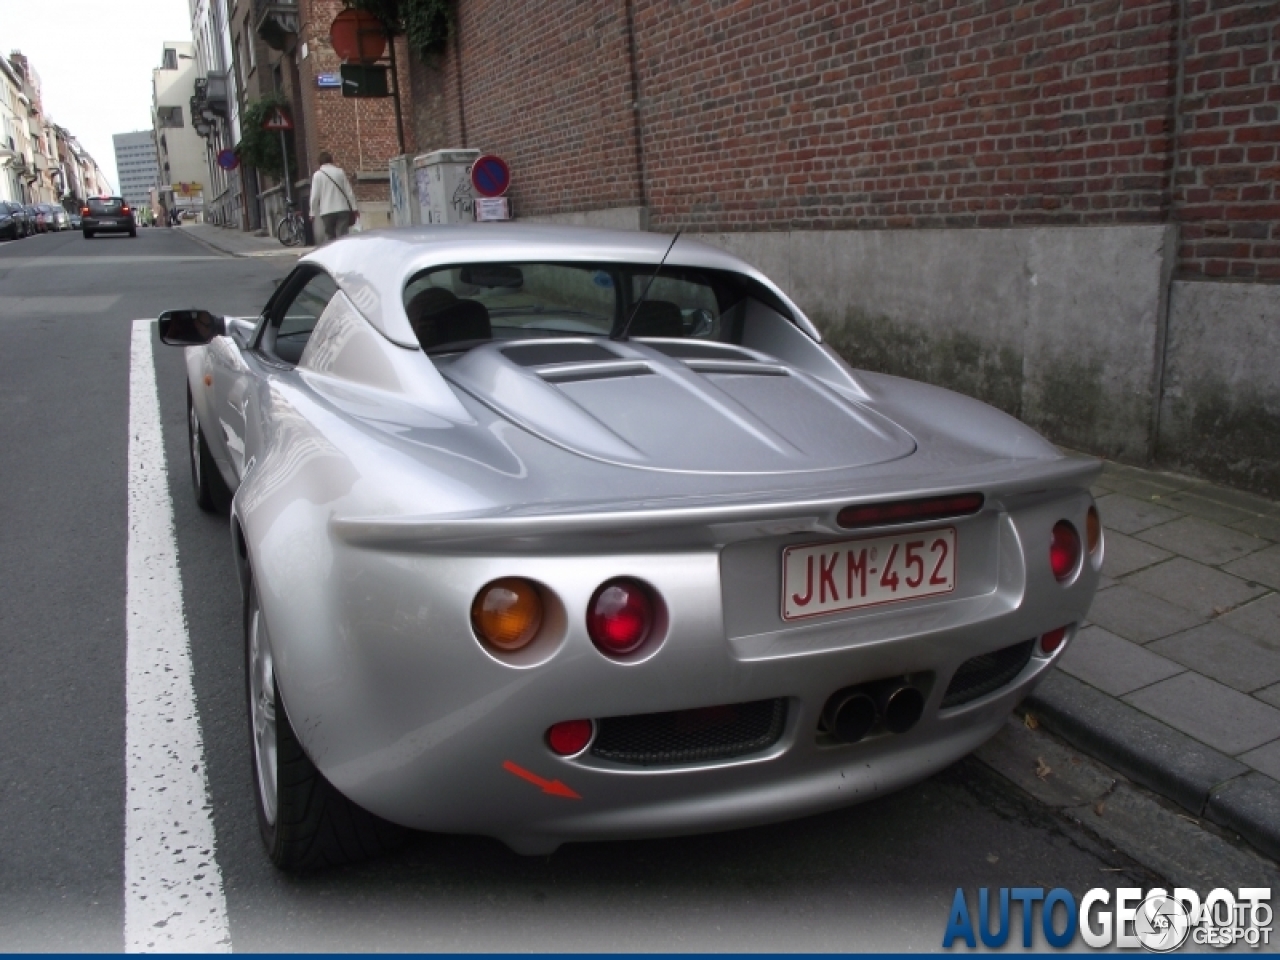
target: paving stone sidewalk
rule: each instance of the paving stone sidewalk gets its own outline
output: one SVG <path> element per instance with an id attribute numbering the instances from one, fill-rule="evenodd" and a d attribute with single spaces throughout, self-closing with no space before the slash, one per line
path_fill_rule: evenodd
<path id="1" fill-rule="evenodd" d="M 1139 782 L 1166 795 L 1192 812 L 1236 831 L 1269 856 L 1280 859 L 1280 504 L 1191 478 L 1107 463 L 1094 492 L 1106 531 L 1103 578 L 1088 619 L 1052 674 L 1028 701 L 1028 709 L 1061 734 Z"/>
<path id="2" fill-rule="evenodd" d="M 284 246 L 275 237 L 258 237 L 235 228 L 228 228 L 202 223 L 185 222 L 181 227 L 170 228 L 218 251 L 239 257 L 283 257 L 296 258 L 312 251 L 316 248 L 311 246 L 289 248 Z"/>

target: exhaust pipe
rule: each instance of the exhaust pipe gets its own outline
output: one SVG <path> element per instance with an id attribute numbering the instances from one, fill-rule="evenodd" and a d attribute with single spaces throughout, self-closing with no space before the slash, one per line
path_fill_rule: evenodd
<path id="1" fill-rule="evenodd" d="M 884 721 L 885 728 L 892 733 L 898 734 L 907 732 L 918 722 L 922 715 L 925 703 L 924 697 L 920 690 L 910 684 L 885 687 L 879 698 L 878 710 Z"/>
<path id="2" fill-rule="evenodd" d="M 877 706 L 872 697 L 865 692 L 856 688 L 836 692 L 830 697 L 823 709 L 823 720 L 827 730 L 839 741 L 847 743 L 855 743 L 865 737 L 875 725 L 878 715 Z"/>

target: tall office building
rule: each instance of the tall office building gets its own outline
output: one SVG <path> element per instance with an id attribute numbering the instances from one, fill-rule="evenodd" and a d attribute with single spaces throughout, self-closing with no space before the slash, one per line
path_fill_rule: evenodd
<path id="1" fill-rule="evenodd" d="M 113 140 L 121 194 L 127 203 L 136 208 L 147 207 L 150 203 L 150 191 L 159 184 L 159 171 L 156 147 L 151 129 L 113 135 Z"/>

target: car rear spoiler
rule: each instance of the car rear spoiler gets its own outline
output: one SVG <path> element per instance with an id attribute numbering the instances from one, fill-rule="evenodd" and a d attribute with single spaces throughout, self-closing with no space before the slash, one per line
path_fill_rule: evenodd
<path id="1" fill-rule="evenodd" d="M 740 496 L 686 498 L 638 503 L 568 504 L 438 516 L 408 515 L 369 517 L 332 518 L 329 526 L 336 537 L 357 547 L 415 551 L 426 547 L 482 541 L 503 541 L 519 551 L 545 549 L 545 539 L 645 536 L 665 532 L 664 544 L 711 545 L 795 532 L 850 533 L 834 523 L 839 510 L 851 506 L 980 493 L 998 508 L 1011 498 L 1068 489 L 1087 489 L 1102 467 L 1099 460 L 1075 457 L 1000 466 L 1007 473 L 998 482 L 990 480 L 990 467 L 967 469 L 972 479 L 955 472 L 929 486 L 905 487 L 901 478 L 880 478 L 851 495 L 847 489 L 801 499 L 773 499 L 743 503 Z"/>

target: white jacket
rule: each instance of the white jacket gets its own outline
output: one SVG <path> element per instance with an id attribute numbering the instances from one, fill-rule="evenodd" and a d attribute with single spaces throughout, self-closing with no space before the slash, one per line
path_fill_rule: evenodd
<path id="1" fill-rule="evenodd" d="M 323 164 L 314 174 L 312 178 L 310 197 L 310 212 L 313 218 L 327 214 L 357 210 L 354 195 L 343 169 L 333 164 Z"/>

